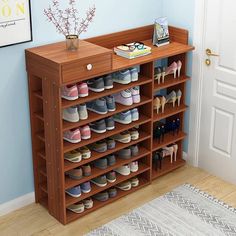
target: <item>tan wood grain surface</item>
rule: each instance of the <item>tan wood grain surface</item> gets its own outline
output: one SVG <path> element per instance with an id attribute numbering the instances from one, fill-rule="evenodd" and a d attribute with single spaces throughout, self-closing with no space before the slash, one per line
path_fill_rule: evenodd
<path id="1" fill-rule="evenodd" d="M 185 166 L 173 172 L 160 178 L 153 182 L 152 185 L 146 187 L 140 190 L 94 212 L 66 226 L 64 226 L 59 223 L 51 216 L 48 213 L 43 207 L 38 204 L 32 204 L 19 210 L 0 218 L 0 236 L 16 236 L 38 235 L 43 236 L 50 235 L 69 236 L 77 235 L 75 236 L 83 235 L 91 230 L 92 230 L 144 204 L 149 201 L 158 197 L 180 185 L 187 182 L 192 184 L 197 187 L 235 207 L 236 207 L 236 186 L 226 182 L 198 168 L 194 168 L 189 166 Z"/>

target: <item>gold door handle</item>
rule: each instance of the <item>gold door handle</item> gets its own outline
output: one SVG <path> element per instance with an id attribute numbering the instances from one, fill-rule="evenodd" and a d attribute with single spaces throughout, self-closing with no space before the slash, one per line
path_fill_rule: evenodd
<path id="1" fill-rule="evenodd" d="M 220 55 L 213 53 L 212 53 L 211 49 L 206 49 L 206 55 L 208 56 L 212 56 L 219 57 Z"/>

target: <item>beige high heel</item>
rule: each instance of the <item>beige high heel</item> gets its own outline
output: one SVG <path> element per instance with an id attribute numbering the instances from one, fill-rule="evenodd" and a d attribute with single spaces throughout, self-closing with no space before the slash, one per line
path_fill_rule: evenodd
<path id="1" fill-rule="evenodd" d="M 182 94 L 181 90 L 178 90 L 177 94 L 176 94 L 178 106 L 179 108 L 180 105 Z"/>
<path id="2" fill-rule="evenodd" d="M 174 160 L 176 163 L 177 159 L 178 145 L 177 144 L 173 144 L 173 146 L 172 146 L 174 150 Z"/>
<path id="3" fill-rule="evenodd" d="M 162 72 L 160 68 L 158 67 L 159 68 L 155 68 L 154 80 L 157 80 L 158 84 L 160 84 L 162 75 Z"/>
<path id="4" fill-rule="evenodd" d="M 164 113 L 165 109 L 166 102 L 166 98 L 163 96 L 161 97 L 156 97 L 154 100 L 154 110 L 157 110 L 157 114 L 159 114 L 159 111 L 161 107 L 162 109 L 162 113 Z"/>

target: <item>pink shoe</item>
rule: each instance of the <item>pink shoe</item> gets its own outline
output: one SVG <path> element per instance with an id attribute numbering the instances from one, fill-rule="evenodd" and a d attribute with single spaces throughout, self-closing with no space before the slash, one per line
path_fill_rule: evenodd
<path id="1" fill-rule="evenodd" d="M 81 140 L 81 134 L 79 129 L 77 129 L 73 130 L 65 131 L 63 135 L 63 139 L 71 143 L 79 143 Z"/>
<path id="2" fill-rule="evenodd" d="M 89 126 L 87 125 L 80 128 L 80 130 L 82 139 L 86 140 L 91 138 L 91 131 Z"/>
<path id="3" fill-rule="evenodd" d="M 87 83 L 81 83 L 77 84 L 77 85 L 79 97 L 84 98 L 82 97 L 86 97 L 90 94 L 88 94 L 89 92 L 88 91 L 88 87 Z"/>
<path id="4" fill-rule="evenodd" d="M 119 93 L 114 95 L 115 99 L 115 102 L 119 103 L 126 106 L 130 106 L 133 105 L 133 100 L 131 92 L 129 89 L 125 89 L 127 90 L 124 90 Z"/>
<path id="5" fill-rule="evenodd" d="M 141 101 L 140 96 L 140 87 L 138 86 L 134 87 L 131 89 L 131 91 L 133 101 L 133 103 L 140 103 L 140 99 Z"/>
<path id="6" fill-rule="evenodd" d="M 182 63 L 180 60 L 177 62 L 178 76 L 179 78 L 181 74 Z"/>
<path id="7" fill-rule="evenodd" d="M 78 97 L 78 90 L 76 85 L 66 85 L 68 86 L 63 86 L 61 89 L 61 97 L 65 99 L 70 100 L 70 101 L 78 99 L 79 95 Z"/>
<path id="8" fill-rule="evenodd" d="M 167 69 L 166 67 L 165 76 L 167 75 L 174 74 L 174 78 L 176 78 L 176 74 L 178 67 L 177 63 L 175 62 L 173 62 Z"/>

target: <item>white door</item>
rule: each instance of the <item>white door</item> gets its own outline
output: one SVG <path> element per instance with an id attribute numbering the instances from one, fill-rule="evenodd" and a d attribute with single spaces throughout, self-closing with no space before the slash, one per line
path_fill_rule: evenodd
<path id="1" fill-rule="evenodd" d="M 205 49 L 210 49 L 214 53 L 219 54 L 219 57 L 215 56 L 208 56 L 205 54 L 204 59 L 210 59 L 211 65 L 204 65 L 203 88 L 201 122 L 201 130 L 199 148 L 199 166 L 207 171 L 228 181 L 236 184 L 236 0 L 208 0 L 206 3 L 206 14 L 204 44 Z"/>

